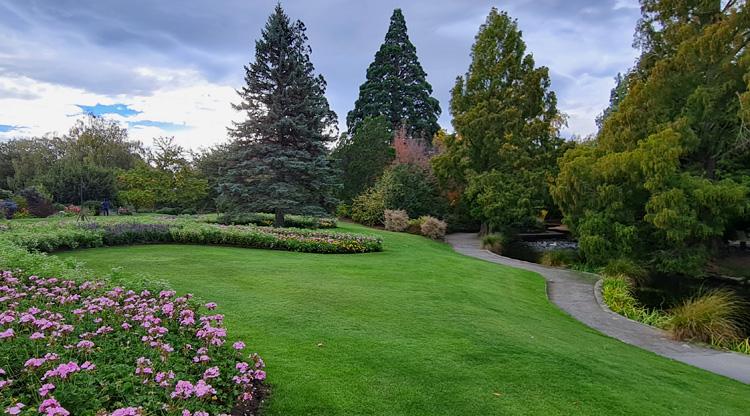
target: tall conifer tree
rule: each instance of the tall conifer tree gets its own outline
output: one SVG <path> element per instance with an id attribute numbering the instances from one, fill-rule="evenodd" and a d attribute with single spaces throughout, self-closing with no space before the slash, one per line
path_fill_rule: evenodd
<path id="1" fill-rule="evenodd" d="M 347 116 L 347 125 L 351 135 L 367 117 L 385 116 L 396 131 L 403 123 L 411 136 L 422 137 L 429 143 L 439 128 L 437 120 L 441 112 L 439 102 L 431 96 L 432 88 L 426 79 L 426 74 L 418 60 L 416 49 L 409 39 L 403 14 L 400 9 L 395 9 L 392 15 L 389 28 L 384 41 L 367 70 L 366 81 L 360 87 L 359 97 L 354 108 Z"/>
<path id="2" fill-rule="evenodd" d="M 245 86 L 237 92 L 243 100 L 233 108 L 245 113 L 246 119 L 228 130 L 235 140 L 221 180 L 219 202 L 230 211 L 257 211 L 276 213 L 276 226 L 282 226 L 285 213 L 321 214 L 331 210 L 335 204 L 334 194 L 336 176 L 329 165 L 326 144 L 334 139 L 331 133 L 335 131 L 336 115 L 330 110 L 325 94 L 326 83 L 322 76 L 315 75 L 303 22 L 291 20 L 278 4 L 262 31 L 262 37 L 256 41 L 255 61 L 245 67 Z"/>

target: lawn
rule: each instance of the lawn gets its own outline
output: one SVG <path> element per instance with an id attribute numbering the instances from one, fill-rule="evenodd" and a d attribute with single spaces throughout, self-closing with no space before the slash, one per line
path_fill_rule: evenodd
<path id="1" fill-rule="evenodd" d="M 80 259 L 101 274 L 120 266 L 131 273 L 146 273 L 170 282 L 175 289 L 219 302 L 219 312 L 224 314 L 231 335 L 245 340 L 264 357 L 273 391 L 265 415 L 353 415 L 642 414 L 748 414 L 750 386 L 654 355 L 599 334 L 566 315 L 546 299 L 544 280 L 538 275 L 461 256 L 446 245 L 417 236 L 368 230 L 344 223 L 342 230 L 383 235 L 385 252 L 353 255 L 309 254 L 224 247 L 161 245 L 103 248 L 66 252 L 58 255 Z"/>

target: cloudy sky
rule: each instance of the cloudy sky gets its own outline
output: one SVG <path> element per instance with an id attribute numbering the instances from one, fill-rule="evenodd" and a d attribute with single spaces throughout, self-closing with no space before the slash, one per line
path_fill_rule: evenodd
<path id="1" fill-rule="evenodd" d="M 128 126 L 132 137 L 149 143 L 152 137 L 169 135 L 187 147 L 198 148 L 225 140 L 226 127 L 238 116 L 229 105 L 238 100 L 234 90 L 242 85 L 243 67 L 253 55 L 253 45 L 276 0 L 0 0 L 0 139 L 65 131 L 85 112 L 107 115 Z M 634 27 L 639 15 L 637 0 L 508 0 L 504 1 L 460 0 L 287 0 L 282 3 L 289 15 L 306 23 L 317 71 L 324 75 L 328 83 L 327 96 L 342 125 L 355 100 L 367 68 L 384 37 L 393 8 L 401 7 L 404 11 L 410 35 L 443 110 L 440 124 L 450 131 L 449 93 L 456 76 L 466 72 L 475 34 L 492 6 L 508 11 L 518 22 L 538 65 L 549 66 L 560 109 L 570 116 L 565 135 L 594 133 L 594 118 L 606 105 L 614 75 L 632 66 L 637 53 L 631 46 Z"/>

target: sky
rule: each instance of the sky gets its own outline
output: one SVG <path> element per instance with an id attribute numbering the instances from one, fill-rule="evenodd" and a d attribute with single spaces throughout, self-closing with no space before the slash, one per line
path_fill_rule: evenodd
<path id="1" fill-rule="evenodd" d="M 190 149 L 204 148 L 226 140 L 226 127 L 242 117 L 230 107 L 239 100 L 235 90 L 243 84 L 244 66 L 254 57 L 254 42 L 277 1 L 273 0 L 22 0 L 0 0 L 0 139 L 65 132 L 86 112 L 113 118 L 129 129 L 130 137 L 149 144 L 153 137 L 174 136 L 177 142 Z M 478 29 L 493 6 L 517 19 L 525 40 L 538 65 L 548 66 L 559 109 L 569 116 L 563 136 L 586 135 L 596 132 L 594 119 L 607 105 L 614 76 L 633 66 L 638 52 L 632 48 L 633 33 L 639 12 L 637 0 L 518 0 L 496 1 L 470 0 L 288 0 L 281 2 L 288 15 L 305 23 L 316 69 L 328 82 L 327 97 L 343 129 L 368 67 L 383 40 L 393 8 L 403 9 L 410 37 L 442 109 L 440 126 L 452 132 L 449 104 L 450 91 L 457 76 L 465 74 L 470 62 L 470 50 Z"/>

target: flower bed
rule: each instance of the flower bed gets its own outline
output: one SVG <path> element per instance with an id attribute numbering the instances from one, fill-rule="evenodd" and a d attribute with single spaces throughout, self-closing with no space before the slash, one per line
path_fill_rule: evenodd
<path id="1" fill-rule="evenodd" d="M 63 221 L 24 225 L 12 224 L 10 229 L 0 232 L 0 239 L 12 242 L 28 250 L 48 252 L 70 249 L 133 244 L 162 243 L 209 244 L 315 253 L 364 253 L 382 250 L 382 239 L 354 234 L 287 228 L 280 229 L 268 227 L 244 226 L 229 226 L 184 220 L 148 219 L 140 221 L 106 221 L 82 223 L 73 221 Z"/>
<path id="2" fill-rule="evenodd" d="M 257 407 L 263 393 L 264 363 L 257 355 L 244 353 L 244 344 L 238 341 L 230 346 L 223 324 L 223 316 L 212 312 L 216 305 L 211 302 L 199 308 L 189 295 L 178 297 L 173 291 L 137 292 L 118 287 L 110 288 L 102 282 L 64 280 L 55 278 L 17 277 L 6 271 L 0 282 L 0 409 L 11 415 L 24 414 L 67 415 L 71 414 L 112 415 L 189 415 L 242 414 Z"/>
<path id="3" fill-rule="evenodd" d="M 225 214 L 218 217 L 214 222 L 225 225 L 244 225 L 273 226 L 276 215 L 267 213 L 247 213 L 245 214 Z M 292 228 L 323 229 L 337 228 L 337 221 L 333 218 L 325 218 L 309 216 L 293 215 L 285 215 L 284 226 Z"/>

